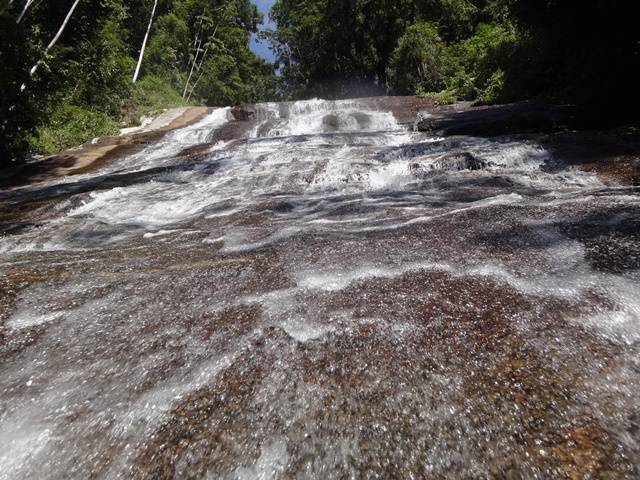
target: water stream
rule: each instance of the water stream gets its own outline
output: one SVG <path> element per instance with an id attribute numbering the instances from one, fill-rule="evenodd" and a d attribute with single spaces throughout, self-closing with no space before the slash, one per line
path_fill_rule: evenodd
<path id="1" fill-rule="evenodd" d="M 195 124 L 172 132 L 140 152 L 115 159 L 94 171 L 0 193 L 2 203 L 25 214 L 0 239 L 0 478 L 225 478 L 636 478 L 640 473 L 640 191 L 570 167 L 531 138 L 430 137 L 398 124 L 392 113 L 373 109 L 365 101 L 311 101 L 258 105 L 255 124 L 240 138 L 215 142 L 215 133 L 233 119 L 229 109 L 217 109 Z M 197 145 L 196 154 L 182 154 Z"/>

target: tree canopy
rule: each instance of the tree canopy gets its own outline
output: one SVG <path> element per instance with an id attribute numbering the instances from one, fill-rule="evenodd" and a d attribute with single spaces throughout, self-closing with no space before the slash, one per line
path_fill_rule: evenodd
<path id="1" fill-rule="evenodd" d="M 432 95 L 439 101 L 464 99 L 493 102 L 539 97 L 549 101 L 575 103 L 593 113 L 613 108 L 634 117 L 638 106 L 635 71 L 640 68 L 640 32 L 636 24 L 640 14 L 640 3 L 623 0 L 387 0 L 276 0 L 270 15 L 276 27 L 259 34 L 270 42 L 277 59 L 276 66 L 257 57 L 248 47 L 263 18 L 251 0 L 0 0 L 0 59 L 3 69 L 0 79 L 0 164 L 24 158 L 27 152 L 50 153 L 96 136 L 114 133 L 120 125 L 135 123 L 141 115 L 166 107 L 187 104 L 225 105 L 274 99 L 317 96 L 342 97 L 375 94 L 409 94 Z M 140 81 L 131 81 L 150 20 L 149 38 L 142 59 Z"/>
<path id="2" fill-rule="evenodd" d="M 250 0 L 159 0 L 141 67 L 140 80 L 134 84 L 132 78 L 155 0 L 126 1 L 122 0 L 79 0 L 56 44 L 47 50 L 47 46 L 59 31 L 74 2 L 70 0 L 54 0 L 27 2 L 23 0 L 0 0 L 0 60 L 3 65 L 3 74 L 0 78 L 0 164 L 22 158 L 27 150 L 49 153 L 99 135 L 114 133 L 120 124 L 135 123 L 140 115 L 163 108 L 187 103 L 221 105 L 272 99 L 275 94 L 276 79 L 273 65 L 257 57 L 249 48 L 250 35 L 257 32 L 262 16 Z M 70 112 L 76 112 L 65 125 L 58 122 Z M 33 66 L 38 66 L 32 77 L 29 73 Z"/>
<path id="3" fill-rule="evenodd" d="M 613 92 L 626 92 L 630 99 L 629 113 L 638 105 L 633 72 L 640 66 L 640 31 L 636 26 L 640 13 L 640 3 L 621 0 L 587 0 L 580 2 L 560 0 L 277 0 L 272 15 L 277 27 L 266 35 L 271 39 L 283 74 L 282 87 L 292 97 L 325 94 L 348 96 L 355 93 L 351 87 L 354 80 L 377 86 L 380 91 L 400 94 L 443 91 L 450 93 L 449 97 L 496 101 L 543 96 L 547 99 L 602 107 L 611 104 Z"/>

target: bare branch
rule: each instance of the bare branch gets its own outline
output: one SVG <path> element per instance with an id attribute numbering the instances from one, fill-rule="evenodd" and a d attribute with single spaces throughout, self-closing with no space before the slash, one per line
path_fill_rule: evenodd
<path id="1" fill-rule="evenodd" d="M 155 0 L 154 4 L 150 18 L 145 36 L 143 40 L 139 57 L 135 72 L 134 71 L 133 82 L 134 84 L 136 82 L 139 74 L 142 62 L 146 45 L 153 21 L 158 2 L 158 0 Z"/>
<path id="2" fill-rule="evenodd" d="M 33 4 L 34 0 L 27 0 L 21 12 L 16 21 L 16 23 L 20 23 L 26 12 L 29 7 Z"/>
<path id="3" fill-rule="evenodd" d="M 48 53 L 48 52 L 57 42 L 61 36 L 69 21 L 80 0 L 75 0 L 73 4 L 67 14 L 62 24 L 54 37 L 46 48 L 44 54 Z M 30 70 L 30 75 L 32 78 L 39 66 L 37 62 Z M 21 86 L 21 90 L 24 90 L 25 86 Z"/>

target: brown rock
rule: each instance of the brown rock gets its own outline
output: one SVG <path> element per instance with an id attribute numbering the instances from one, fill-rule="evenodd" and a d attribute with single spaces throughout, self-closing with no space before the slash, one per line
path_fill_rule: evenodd
<path id="1" fill-rule="evenodd" d="M 255 119 L 256 115 L 256 112 L 254 107 L 246 105 L 237 106 L 232 109 L 231 112 L 235 120 L 240 121 L 247 121 Z"/>
<path id="2" fill-rule="evenodd" d="M 518 103 L 486 107 L 473 107 L 461 109 L 449 108 L 434 113 L 418 121 L 417 126 L 418 130 L 446 136 L 452 135 L 491 136 L 533 132 L 534 133 L 556 131 L 569 119 L 569 112 L 565 109 L 548 105 L 522 102 Z"/>

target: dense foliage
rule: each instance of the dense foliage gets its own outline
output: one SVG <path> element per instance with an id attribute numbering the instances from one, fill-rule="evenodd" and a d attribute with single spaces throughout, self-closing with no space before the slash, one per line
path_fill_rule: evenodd
<path id="1" fill-rule="evenodd" d="M 489 102 L 543 96 L 548 99 L 601 107 L 613 103 L 612 93 L 626 92 L 631 98 L 629 112 L 637 104 L 635 90 L 635 73 L 640 65 L 640 30 L 636 27 L 640 12 L 640 2 L 621 0 L 587 0 L 580 2 L 559 0 L 277 0 L 272 15 L 278 27 L 267 35 L 273 43 L 283 75 L 283 88 L 292 97 L 319 94 L 345 96 L 367 92 L 363 85 L 375 86 L 378 91 L 403 94 L 437 92 L 441 99 L 467 98 Z"/>
<path id="2" fill-rule="evenodd" d="M 387 70 L 388 80 L 396 89 L 406 92 L 414 92 L 437 91 L 445 87 L 445 62 L 446 56 L 445 43 L 441 40 L 436 24 L 417 23 L 408 27 L 398 41 L 398 45 L 391 56 Z"/>
<path id="3" fill-rule="evenodd" d="M 638 103 L 636 72 L 640 70 L 640 2 L 621 0 L 405 0 L 276 0 L 271 15 L 277 27 L 262 34 L 272 45 L 281 74 L 278 86 L 273 66 L 250 52 L 247 42 L 263 18 L 250 0 L 158 0 L 138 83 L 131 82 L 155 0 L 4 0 L 0 0 L 0 164 L 23 158 L 28 151 L 47 153 L 87 140 L 93 136 L 110 134 L 123 124 L 135 124 L 143 114 L 171 106 L 189 104 L 226 105 L 267 99 L 277 94 L 291 99 L 316 95 L 330 97 L 388 93 L 432 95 L 441 103 L 464 99 L 492 102 L 544 96 L 547 100 L 576 103 L 599 113 L 613 109 L 635 116 Z M 56 44 L 47 48 L 75 1 L 78 5 Z"/>
<path id="4" fill-rule="evenodd" d="M 56 34 L 73 4 L 74 0 L 54 0 L 27 2 L 23 0 L 0 0 L 0 60 L 2 67 L 0 78 L 0 164 L 23 158 L 28 151 L 50 153 L 100 135 L 113 134 L 119 125 L 136 123 L 141 115 L 167 107 L 190 103 L 213 105 L 224 105 L 268 99 L 274 96 L 276 84 L 274 66 L 257 57 L 248 47 L 251 33 L 255 33 L 263 17 L 249 0 L 159 0 L 142 63 L 140 79 L 134 84 L 132 78 L 155 0 L 80 0 L 56 44 L 47 51 L 47 46 Z M 18 23 L 20 13 L 28 2 L 28 9 Z M 35 64 L 38 68 L 32 77 L 29 72 Z"/>

